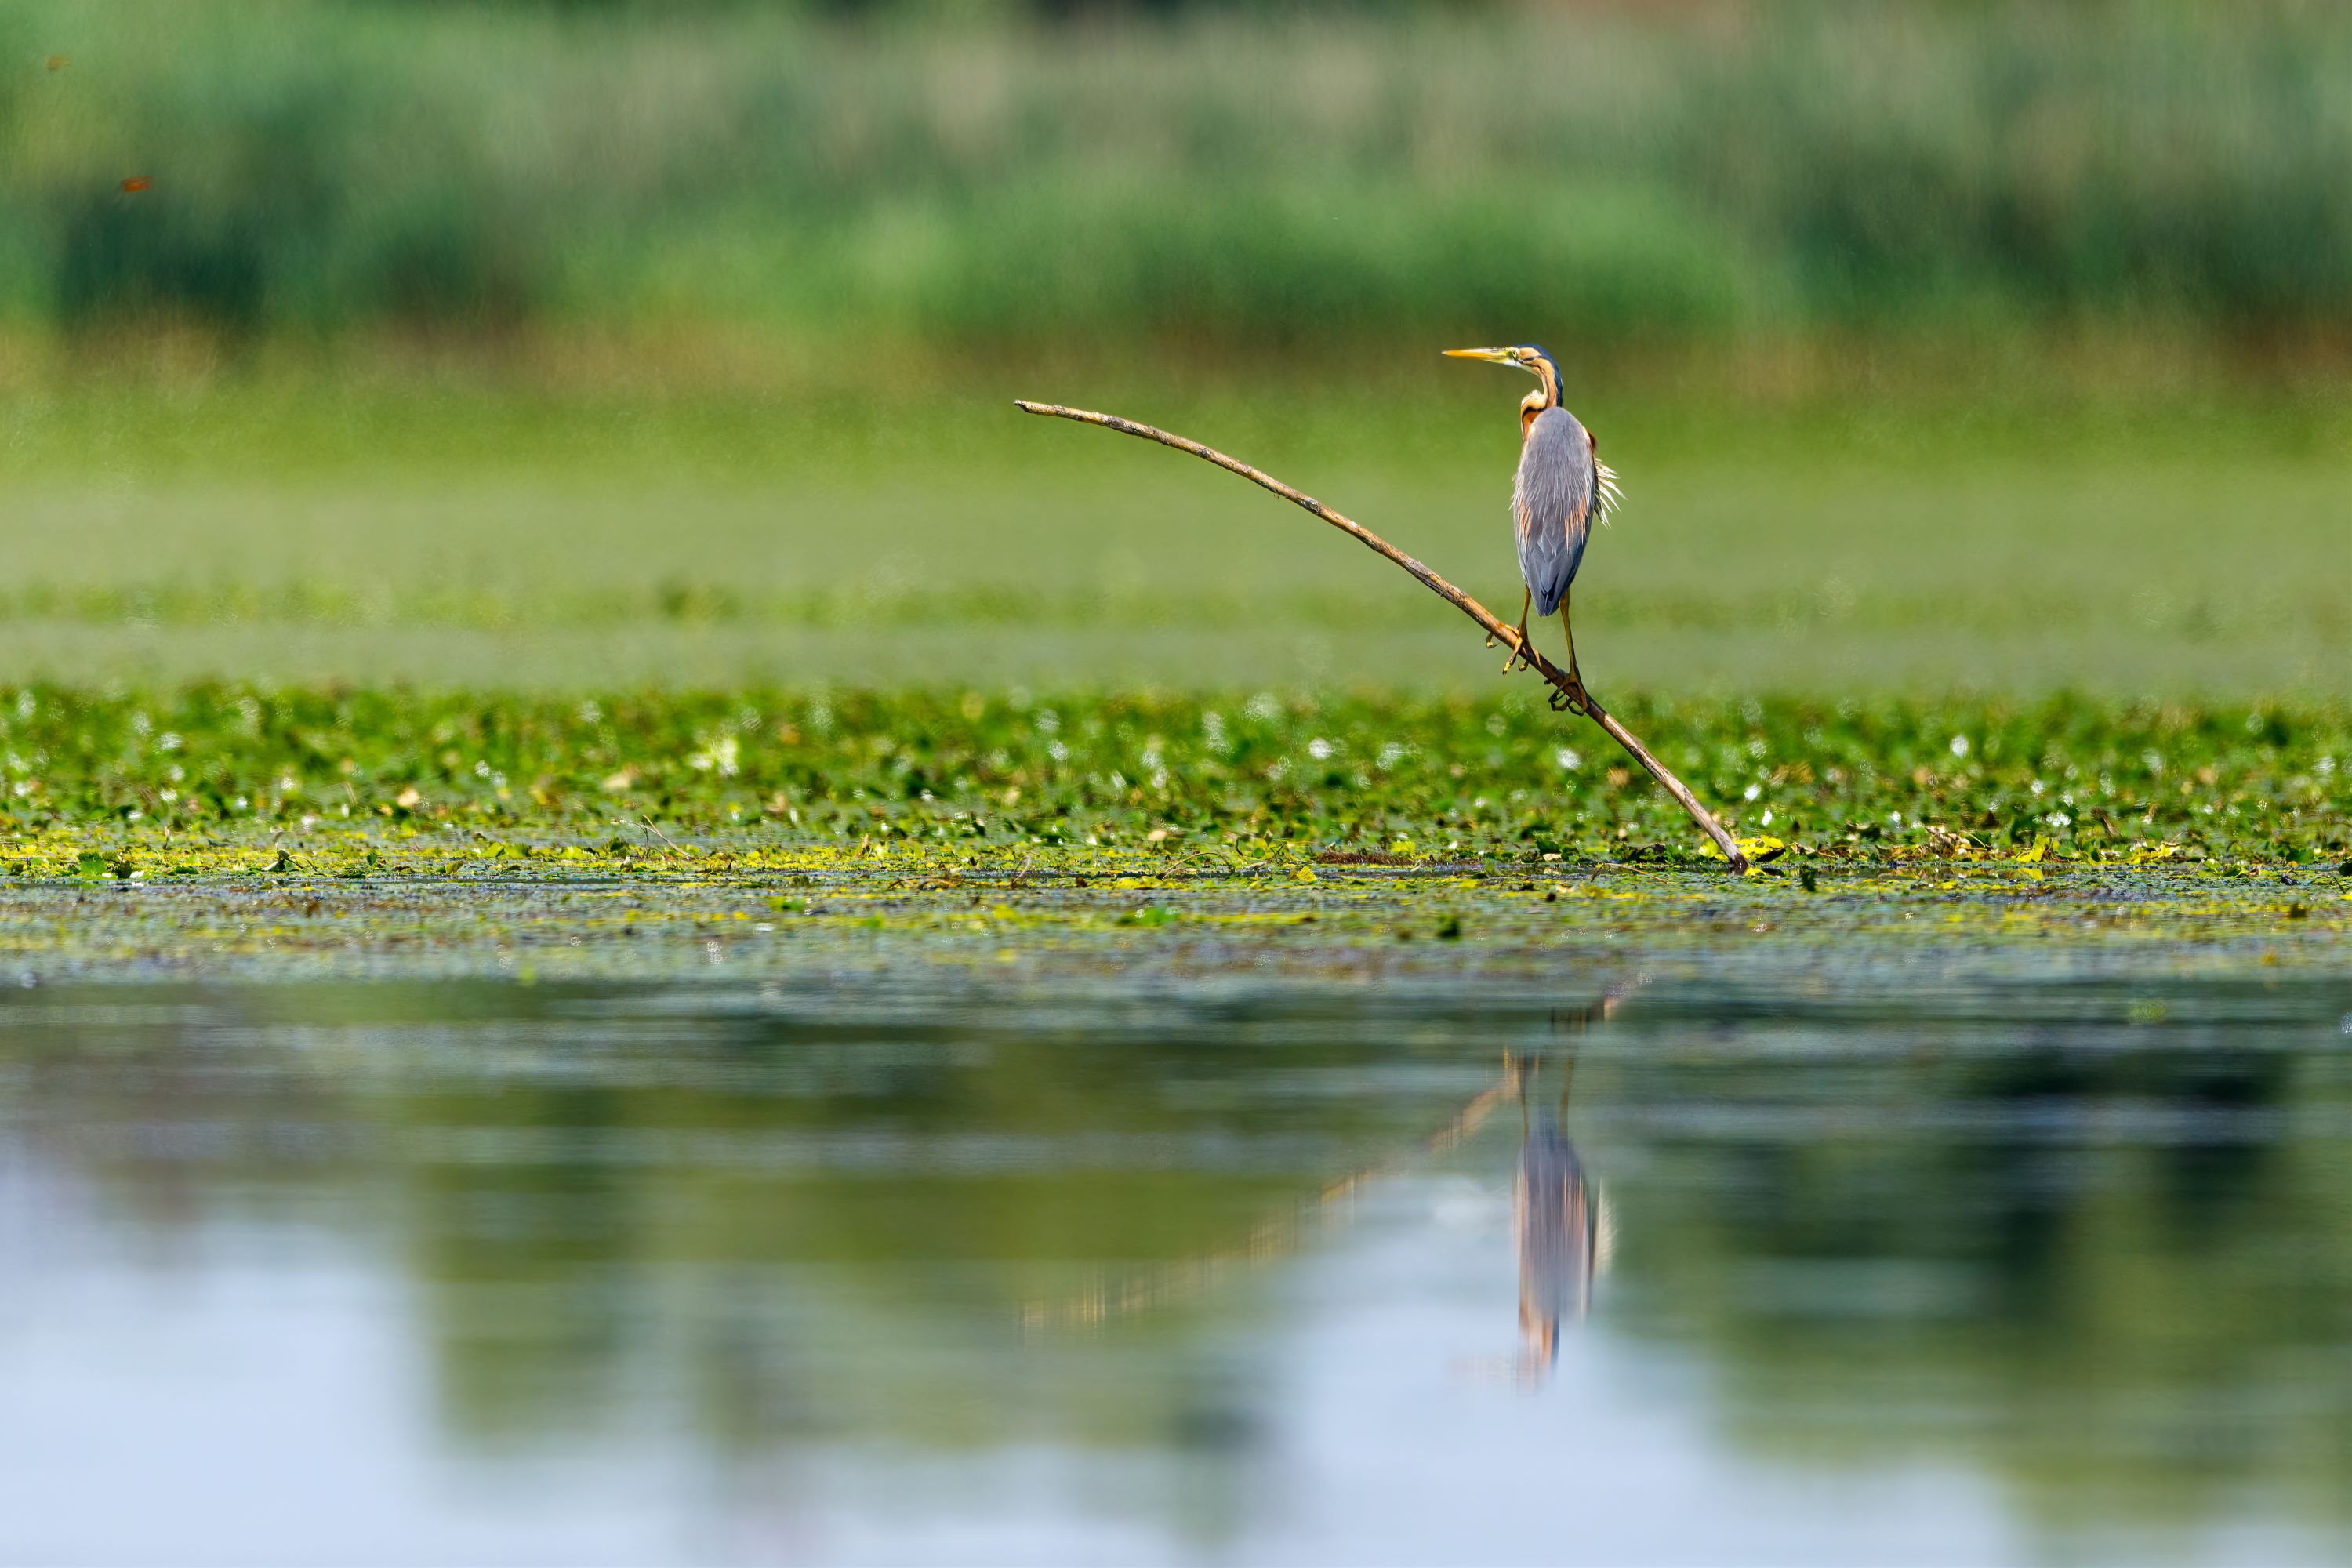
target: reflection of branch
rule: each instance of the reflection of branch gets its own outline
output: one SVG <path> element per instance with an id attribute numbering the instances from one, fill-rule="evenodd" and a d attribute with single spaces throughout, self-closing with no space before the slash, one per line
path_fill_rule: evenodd
<path id="1" fill-rule="evenodd" d="M 1271 476 L 1202 443 L 1116 416 L 1025 400 L 1014 400 L 1023 411 L 1090 424 L 1145 438 L 1197 456 L 1286 499 L 1383 555 L 1484 627 L 1491 638 L 1513 647 L 1560 694 L 1553 703 L 1584 712 L 1625 749 L 1685 810 L 1716 844 L 1735 871 L 1746 872 L 1749 864 L 1735 841 L 1688 788 L 1598 702 L 1585 688 L 1529 645 L 1522 647 L 1517 632 L 1438 574 L 1364 527 Z"/>
<path id="2" fill-rule="evenodd" d="M 1506 1052 L 1502 1077 L 1465 1103 L 1445 1124 L 1408 1149 L 1327 1183 L 1313 1198 L 1260 1224 L 1236 1245 L 1146 1268 L 1113 1287 L 1106 1282 L 1060 1300 L 1034 1300 L 1023 1304 L 1020 1316 L 1024 1330 L 1044 1331 L 1096 1326 L 1115 1318 L 1169 1306 L 1206 1293 L 1231 1277 L 1296 1252 L 1327 1212 L 1352 1198 L 1359 1189 L 1421 1160 L 1444 1157 L 1476 1133 L 1497 1108 L 1522 1095 L 1528 1059 Z M 1647 980 L 1639 973 L 1611 987 L 1601 1002 L 1576 1010 L 1579 1025 L 1611 1017 Z"/>
<path id="3" fill-rule="evenodd" d="M 1444 1156 L 1469 1138 L 1514 1091 L 1507 1063 L 1505 1077 L 1468 1101 L 1444 1126 L 1409 1150 L 1328 1182 L 1310 1199 L 1258 1225 L 1237 1245 L 1152 1267 L 1111 1288 L 1104 1283 L 1059 1301 L 1027 1301 L 1020 1310 L 1023 1328 L 1034 1331 L 1088 1327 L 1138 1312 L 1168 1307 L 1208 1292 L 1228 1278 L 1295 1253 L 1328 1210 L 1351 1199 L 1361 1186 L 1393 1173 L 1415 1159 Z"/>

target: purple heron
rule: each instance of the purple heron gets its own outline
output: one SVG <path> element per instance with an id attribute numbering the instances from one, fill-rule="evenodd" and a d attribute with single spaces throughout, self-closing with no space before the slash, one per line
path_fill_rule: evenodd
<path id="1" fill-rule="evenodd" d="M 1527 660 L 1528 614 L 1545 617 L 1559 609 L 1567 643 L 1570 683 L 1581 690 L 1568 610 L 1570 589 L 1580 565 L 1593 521 L 1608 521 L 1621 500 L 1615 474 L 1598 459 L 1595 437 L 1561 403 L 1560 374 L 1555 359 L 1538 345 L 1445 350 L 1449 356 L 1478 359 L 1519 367 L 1536 375 L 1540 385 L 1521 402 L 1522 452 L 1516 477 L 1512 505 L 1519 563 L 1526 591 L 1515 648 L 1504 669 L 1507 673 Z"/>

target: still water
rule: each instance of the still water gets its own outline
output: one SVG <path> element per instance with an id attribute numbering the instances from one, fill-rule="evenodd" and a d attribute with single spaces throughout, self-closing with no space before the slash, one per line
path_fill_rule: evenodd
<path id="1" fill-rule="evenodd" d="M 1121 998 L 784 987 L 564 989 L 489 985 L 21 990 L 0 1009 L 0 1561 L 96 1563 L 2344 1561 L 2352 1541 L 2352 984 L 2038 985 L 1850 995 L 1596 986 L 1550 998 L 1233 991 Z"/>

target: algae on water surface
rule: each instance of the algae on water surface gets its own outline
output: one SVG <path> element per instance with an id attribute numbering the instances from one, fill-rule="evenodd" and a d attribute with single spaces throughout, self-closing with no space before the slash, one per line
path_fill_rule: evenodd
<path id="1" fill-rule="evenodd" d="M 550 697 L 215 686 L 112 694 L 27 687 L 0 707 L 0 939 L 19 975 L 312 971 L 920 973 L 1157 978 L 1287 975 L 1302 984 L 1475 973 L 1537 983 L 1566 963 L 1929 964 L 2341 964 L 2352 907 L 2344 764 L 2352 755 L 2346 714 L 2325 707 L 2198 710 L 2092 702 L 1633 704 L 1625 714 L 1733 823 L 1762 867 L 1745 880 L 1726 876 L 1674 805 L 1582 727 L 1514 691 L 1488 702 L 1238 692 L 1209 697 L 780 691 Z"/>

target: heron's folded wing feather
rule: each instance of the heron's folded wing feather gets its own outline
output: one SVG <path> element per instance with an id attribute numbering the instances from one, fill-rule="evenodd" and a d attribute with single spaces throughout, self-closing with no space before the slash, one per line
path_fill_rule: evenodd
<path id="1" fill-rule="evenodd" d="M 1551 615 L 1575 576 L 1585 545 L 1598 481 L 1591 443 L 1581 425 L 1566 409 L 1554 407 L 1541 412 L 1528 426 L 1515 486 L 1514 517 L 1523 578 L 1534 596 L 1538 615 Z"/>

